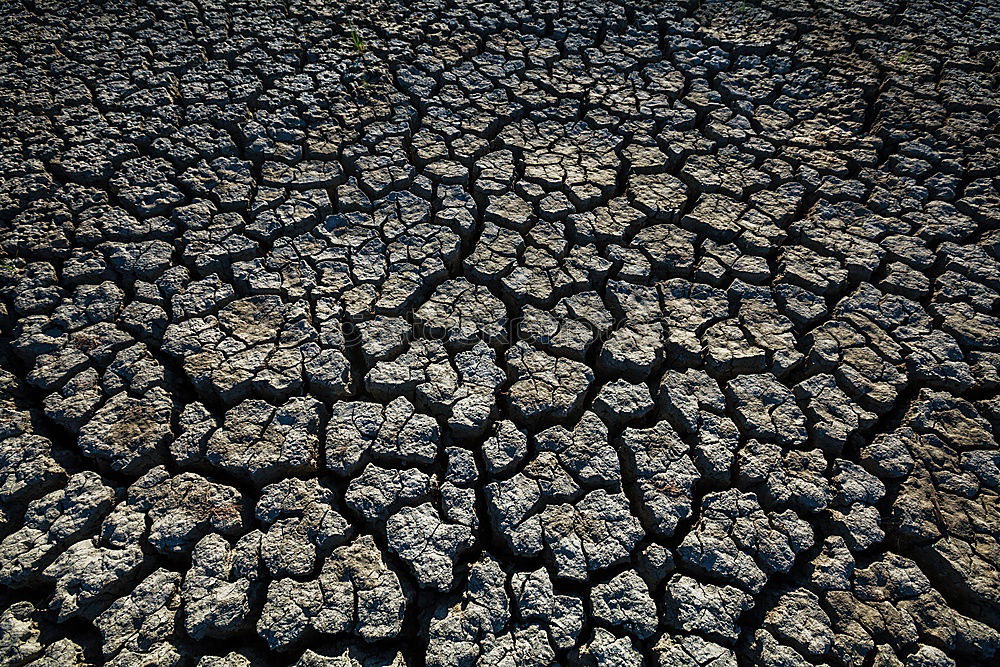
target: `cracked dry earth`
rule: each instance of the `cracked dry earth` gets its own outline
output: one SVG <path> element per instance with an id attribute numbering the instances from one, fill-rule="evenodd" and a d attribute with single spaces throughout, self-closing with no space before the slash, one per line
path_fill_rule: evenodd
<path id="1" fill-rule="evenodd" d="M 999 5 L 965 0 L 539 1 L 398 0 L 366 5 L 291 1 L 24 2 L 0 4 L 0 399 L 0 664 L 159 666 L 593 665 L 616 666 L 853 665 L 899 667 L 993 664 L 1000 649 L 1000 195 Z"/>

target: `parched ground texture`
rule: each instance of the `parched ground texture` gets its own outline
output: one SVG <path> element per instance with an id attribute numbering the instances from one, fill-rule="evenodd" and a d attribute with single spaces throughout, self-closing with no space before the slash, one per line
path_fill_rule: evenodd
<path id="1" fill-rule="evenodd" d="M 0 2 L 0 664 L 239 667 L 250 665 L 731 666 L 735 665 L 917 667 L 994 664 L 1000 649 L 1000 93 L 1000 4 L 992 1 L 740 0 L 383 0 L 370 4 L 299 0 L 94 2 Z"/>

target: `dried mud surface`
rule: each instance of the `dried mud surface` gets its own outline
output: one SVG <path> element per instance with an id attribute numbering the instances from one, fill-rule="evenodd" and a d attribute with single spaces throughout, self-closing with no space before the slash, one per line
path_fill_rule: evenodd
<path id="1" fill-rule="evenodd" d="M 1000 649 L 1000 133 L 1000 4 L 970 0 L 442 1 L 55 2 L 0 2 L 0 665 L 368 666 L 383 665 L 935 666 L 993 664 Z"/>

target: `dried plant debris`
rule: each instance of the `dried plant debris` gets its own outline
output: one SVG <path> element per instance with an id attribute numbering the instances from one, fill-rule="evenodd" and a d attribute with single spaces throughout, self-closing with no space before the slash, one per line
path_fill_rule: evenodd
<path id="1" fill-rule="evenodd" d="M 1000 656 L 1000 343 L 1000 4 L 978 0 L 549 0 L 188 1 L 27 0 L 0 4 L 0 665 L 202 666 L 678 666 L 797 665 L 908 667 L 994 664 Z"/>

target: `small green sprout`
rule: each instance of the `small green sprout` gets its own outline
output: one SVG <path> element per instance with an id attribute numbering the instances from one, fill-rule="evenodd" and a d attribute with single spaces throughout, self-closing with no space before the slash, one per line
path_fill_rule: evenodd
<path id="1" fill-rule="evenodd" d="M 912 54 L 908 51 L 904 51 L 899 56 L 897 61 L 901 64 L 906 64 L 910 59 Z"/>
<path id="2" fill-rule="evenodd" d="M 7 276 L 12 276 L 17 272 L 17 268 L 12 259 L 0 252 L 0 275 Z"/>
<path id="3" fill-rule="evenodd" d="M 350 31 L 350 35 L 354 49 L 359 55 L 363 55 L 366 52 L 367 48 L 363 35 L 352 22 L 351 24 Z"/>

